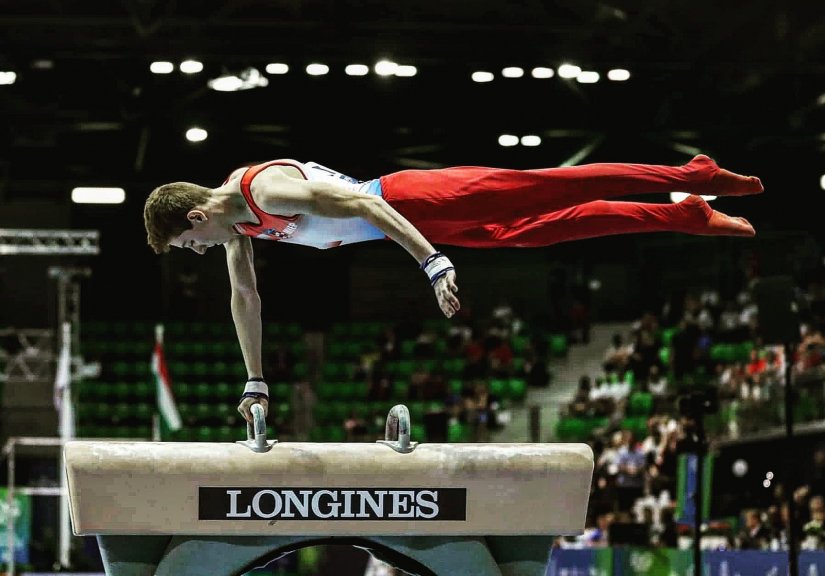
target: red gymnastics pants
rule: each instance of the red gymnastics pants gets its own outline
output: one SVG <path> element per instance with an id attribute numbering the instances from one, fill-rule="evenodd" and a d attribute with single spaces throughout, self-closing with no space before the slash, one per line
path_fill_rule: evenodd
<path id="1" fill-rule="evenodd" d="M 566 241 L 618 234 L 665 231 L 701 233 L 712 212 L 704 201 L 660 204 L 614 201 L 610 199 L 631 195 L 679 191 L 695 194 L 713 194 L 711 180 L 720 169 L 713 160 L 705 156 L 698 156 L 683 166 L 599 163 L 568 167 L 528 170 L 517 170 L 470 166 L 428 170 L 405 170 L 381 177 L 382 197 L 433 243 L 469 247 L 540 247 Z"/>

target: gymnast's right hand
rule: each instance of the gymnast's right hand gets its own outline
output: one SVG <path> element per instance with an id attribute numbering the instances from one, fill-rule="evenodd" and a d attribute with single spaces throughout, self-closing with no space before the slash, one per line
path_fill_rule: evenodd
<path id="1" fill-rule="evenodd" d="M 263 378 L 256 377 L 248 379 L 237 409 L 247 422 L 254 423 L 254 418 L 251 411 L 252 405 L 259 403 L 262 407 L 264 411 L 264 416 L 268 415 L 268 387 Z"/>
<path id="2" fill-rule="evenodd" d="M 460 308 L 460 304 L 455 294 L 458 290 L 455 281 L 456 276 L 454 266 L 446 256 L 440 252 L 434 252 L 425 259 L 421 264 L 421 268 L 428 276 L 435 293 L 439 306 L 444 314 L 449 318 L 453 316 Z"/>
<path id="3" fill-rule="evenodd" d="M 460 304 L 458 298 L 454 295 L 459 290 L 455 282 L 456 275 L 454 270 L 450 270 L 443 276 L 438 279 L 433 286 L 438 303 L 445 316 L 449 318 L 453 316 L 460 308 Z"/>

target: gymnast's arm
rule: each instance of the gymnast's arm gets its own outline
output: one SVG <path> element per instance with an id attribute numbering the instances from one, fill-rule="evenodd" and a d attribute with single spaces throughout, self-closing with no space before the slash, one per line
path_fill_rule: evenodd
<path id="1" fill-rule="evenodd" d="M 437 252 L 427 239 L 405 218 L 380 197 L 352 191 L 323 181 L 308 181 L 291 177 L 277 170 L 270 173 L 258 185 L 267 186 L 258 197 L 264 199 L 263 209 L 268 212 L 287 214 L 312 214 L 333 218 L 361 217 L 380 230 L 403 247 L 421 264 Z M 454 294 L 457 290 L 455 283 L 455 272 L 451 269 L 435 283 L 434 288 L 441 310 L 450 318 L 461 306 Z M 253 193 L 256 193 L 257 178 L 253 183 Z"/>
<path id="2" fill-rule="evenodd" d="M 250 237 L 240 236 L 225 243 L 226 255 L 231 288 L 231 311 L 249 380 L 260 379 L 263 386 L 262 359 L 262 335 L 261 300 L 256 287 L 256 277 L 253 262 L 253 251 Z M 266 414 L 268 411 L 268 398 L 243 398 L 238 409 L 249 422 L 253 420 L 249 409 L 253 403 L 260 402 Z"/>

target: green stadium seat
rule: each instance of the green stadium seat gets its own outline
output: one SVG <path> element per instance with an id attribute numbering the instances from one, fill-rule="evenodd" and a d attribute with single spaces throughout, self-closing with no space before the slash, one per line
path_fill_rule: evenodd
<path id="1" fill-rule="evenodd" d="M 447 437 L 447 441 L 452 443 L 465 442 L 469 441 L 470 435 L 470 431 L 468 426 L 458 421 L 453 421 L 448 424 Z"/>
<path id="2" fill-rule="evenodd" d="M 525 379 L 521 378 L 512 378 L 508 380 L 507 393 L 507 397 L 514 400 L 520 401 L 525 399 L 527 391 L 527 383 Z"/>
<path id="3" fill-rule="evenodd" d="M 630 416 L 649 416 L 653 410 L 653 394 L 646 392 L 632 392 L 629 398 L 627 408 L 627 414 Z"/>
<path id="4" fill-rule="evenodd" d="M 423 422 L 427 406 L 426 402 L 419 401 L 410 402 L 407 406 L 410 413 L 410 418 L 412 422 L 416 422 L 420 423 Z"/>
<path id="5" fill-rule="evenodd" d="M 416 442 L 426 442 L 426 427 L 422 424 L 412 424 L 410 428 L 410 437 L 411 441 Z"/>
<path id="6" fill-rule="evenodd" d="M 462 358 L 452 358 L 444 360 L 442 364 L 443 368 L 448 375 L 453 377 L 462 375 L 465 367 L 465 360 Z"/>
<path id="7" fill-rule="evenodd" d="M 661 334 L 661 339 L 663 346 L 669 347 L 672 341 L 674 335 L 678 332 L 678 328 L 674 327 L 671 327 L 662 329 Z"/>
<path id="8" fill-rule="evenodd" d="M 409 398 L 410 381 L 406 380 L 395 380 L 393 383 L 393 398 L 398 401 L 401 401 Z"/>
<path id="9" fill-rule="evenodd" d="M 362 381 L 353 384 L 353 398 L 359 400 L 364 400 L 368 397 L 369 393 L 369 383 Z"/>
<path id="10" fill-rule="evenodd" d="M 515 357 L 522 357 L 527 350 L 530 344 L 530 339 L 528 336 L 520 335 L 514 335 L 511 339 L 510 345 L 513 353 Z"/>
<path id="11" fill-rule="evenodd" d="M 244 435 L 240 433 L 240 428 L 235 428 L 228 426 L 219 426 L 216 432 L 217 440 L 221 442 L 233 442 L 236 440 L 242 440 L 246 439 Z"/>
<path id="12" fill-rule="evenodd" d="M 448 381 L 448 388 L 451 394 L 457 395 L 461 395 L 463 390 L 464 385 L 464 381 L 459 378 L 453 378 Z"/>
<path id="13" fill-rule="evenodd" d="M 506 398 L 508 391 L 508 383 L 506 380 L 498 378 L 491 378 L 488 382 L 488 389 L 490 394 L 499 398 Z"/>
<path id="14" fill-rule="evenodd" d="M 738 344 L 734 346 L 734 350 L 732 353 L 736 361 L 748 363 L 750 361 L 750 357 L 751 353 L 754 348 L 754 343 L 750 341 L 746 341 Z"/>
<path id="15" fill-rule="evenodd" d="M 199 402 L 194 404 L 193 415 L 198 422 L 202 422 L 210 420 L 216 415 L 216 410 L 213 409 L 213 405 L 206 402 Z"/>
<path id="16" fill-rule="evenodd" d="M 197 442 L 215 442 L 218 438 L 218 432 L 214 427 L 210 426 L 201 426 L 196 429 L 196 433 L 195 437 Z"/>
<path id="17" fill-rule="evenodd" d="M 568 351 L 568 346 L 567 337 L 562 334 L 554 334 L 550 336 L 549 349 L 551 356 L 556 357 L 563 357 L 567 355 Z"/>
<path id="18" fill-rule="evenodd" d="M 337 384 L 334 382 L 323 381 L 318 383 L 316 387 L 316 395 L 319 400 L 323 401 L 327 401 L 337 396 Z"/>
<path id="19" fill-rule="evenodd" d="M 341 381 L 336 383 L 336 390 L 335 397 L 341 399 L 349 399 L 353 397 L 354 393 L 354 383 L 347 381 Z"/>
<path id="20" fill-rule="evenodd" d="M 339 360 L 345 356 L 347 351 L 346 342 L 338 340 L 332 340 L 327 346 L 327 353 L 331 361 L 332 360 Z"/>
<path id="21" fill-rule="evenodd" d="M 331 425 L 325 428 L 325 436 L 328 442 L 344 442 L 346 439 L 346 434 L 344 430 L 342 425 Z"/>
<path id="22" fill-rule="evenodd" d="M 417 343 L 415 340 L 406 340 L 401 343 L 400 350 L 402 357 L 412 357 Z"/>
<path id="23" fill-rule="evenodd" d="M 415 370 L 415 363 L 410 360 L 402 360 L 397 363 L 397 371 L 396 376 L 403 378 L 409 378 Z"/>
<path id="24" fill-rule="evenodd" d="M 239 399 L 243 389 L 240 384 L 233 385 L 226 381 L 220 381 L 212 385 L 212 390 L 211 394 L 214 399 L 221 401 L 225 401 L 232 398 Z"/>
<path id="25" fill-rule="evenodd" d="M 622 419 L 620 426 L 623 430 L 629 430 L 633 432 L 635 437 L 640 441 L 646 437 L 648 432 L 647 423 L 647 417 L 643 416 L 630 416 Z"/>

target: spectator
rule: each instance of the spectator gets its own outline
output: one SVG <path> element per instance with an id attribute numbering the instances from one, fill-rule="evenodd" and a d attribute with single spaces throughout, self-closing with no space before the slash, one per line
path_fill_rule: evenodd
<path id="1" fill-rule="evenodd" d="M 603 369 L 607 372 L 623 372 L 628 365 L 633 351 L 632 346 L 625 344 L 623 337 L 620 333 L 615 333 L 612 338 L 611 344 L 605 352 L 603 362 Z"/>
<path id="2" fill-rule="evenodd" d="M 740 549 L 748 549 L 765 550 L 769 548 L 771 537 L 771 533 L 769 529 L 763 522 L 759 510 L 755 509 L 749 509 L 744 512 L 744 526 L 737 538 L 737 544 Z"/>

